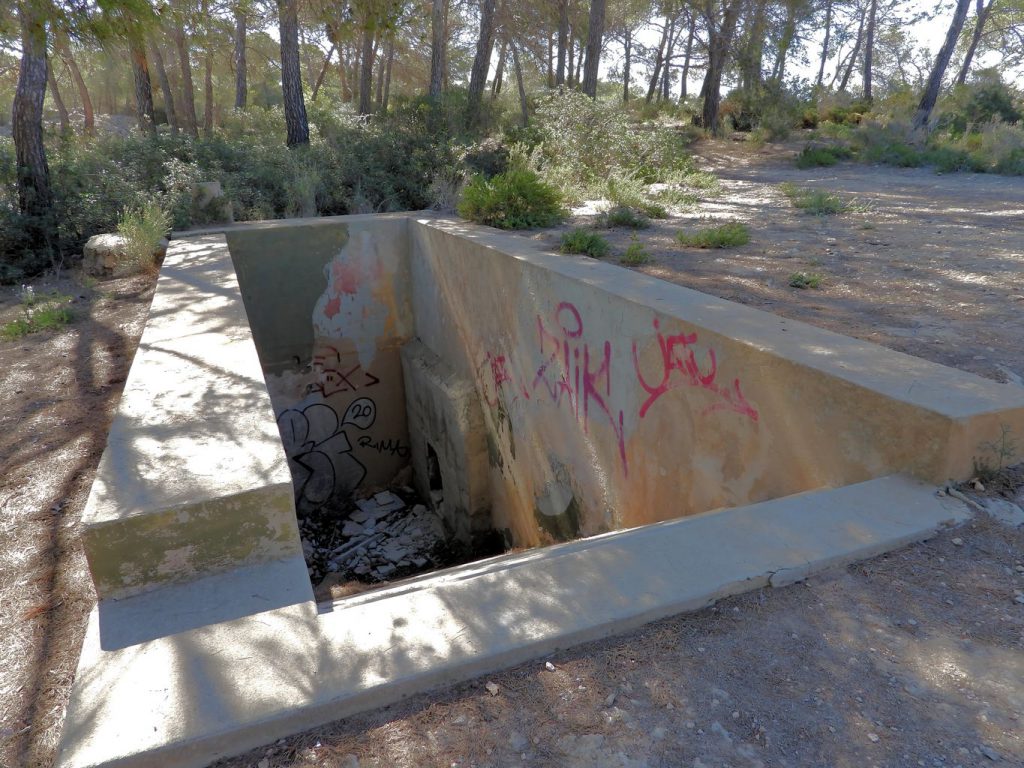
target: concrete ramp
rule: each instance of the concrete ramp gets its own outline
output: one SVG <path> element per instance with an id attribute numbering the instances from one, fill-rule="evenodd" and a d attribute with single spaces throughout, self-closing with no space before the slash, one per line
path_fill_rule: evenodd
<path id="1" fill-rule="evenodd" d="M 109 623 L 162 620 L 158 605 L 148 620 L 145 611 L 106 617 L 104 631 L 97 610 L 92 614 L 68 712 L 58 764 L 63 768 L 94 766 L 200 766 L 306 728 L 392 703 L 412 694 L 470 678 L 583 642 L 623 632 L 655 619 L 705 606 L 733 593 L 794 582 L 813 573 L 928 538 L 940 527 L 966 518 L 966 507 L 946 497 L 937 497 L 934 487 L 902 476 L 891 476 L 834 489 L 817 491 L 605 535 L 472 564 L 321 607 L 305 602 L 104 651 L 102 633 L 118 630 Z"/>

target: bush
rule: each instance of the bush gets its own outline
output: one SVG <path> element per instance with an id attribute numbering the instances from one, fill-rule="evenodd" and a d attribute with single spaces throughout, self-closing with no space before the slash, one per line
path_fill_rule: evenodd
<path id="1" fill-rule="evenodd" d="M 122 274 L 154 270 L 156 263 L 154 257 L 161 240 L 170 232 L 170 218 L 157 200 L 150 200 L 137 207 L 129 208 L 125 210 L 118 225 L 118 231 L 125 239 L 125 255 L 123 263 L 118 266 L 117 273 Z"/>
<path id="2" fill-rule="evenodd" d="M 607 211 L 600 214 L 597 218 L 597 226 L 605 228 L 619 228 L 644 229 L 650 226 L 650 219 L 642 213 L 628 206 L 615 206 Z"/>
<path id="3" fill-rule="evenodd" d="M 814 146 L 808 145 L 801 151 L 796 160 L 797 167 L 803 169 L 815 167 L 833 166 L 841 160 L 850 158 L 853 154 L 849 148 L 840 145 L 822 146 Z"/>
<path id="4" fill-rule="evenodd" d="M 0 329 L 0 337 L 4 340 L 14 340 L 34 332 L 59 328 L 71 321 L 71 313 L 67 305 L 72 300 L 70 296 L 55 293 L 45 294 L 36 293 L 32 286 L 23 286 L 19 296 L 23 317 L 4 324 Z"/>
<path id="5" fill-rule="evenodd" d="M 816 215 L 827 215 L 843 213 L 851 209 L 838 196 L 824 191 L 805 188 L 799 188 L 790 183 L 785 183 L 779 186 L 793 206 L 809 214 Z"/>
<path id="6" fill-rule="evenodd" d="M 996 120 L 1011 124 L 1019 122 L 1022 118 L 1022 114 L 1015 103 L 1020 97 L 1010 86 L 1003 82 L 998 70 L 990 69 L 977 71 L 972 82 L 955 88 L 951 96 L 941 102 L 937 110 L 936 129 L 949 132 L 955 135 L 961 135 Z"/>
<path id="7" fill-rule="evenodd" d="M 647 250 L 637 239 L 635 234 L 630 243 L 620 260 L 622 264 L 633 265 L 642 265 L 650 262 L 652 258 Z"/>
<path id="8" fill-rule="evenodd" d="M 820 288 L 822 281 L 822 277 L 815 273 L 796 272 L 791 274 L 788 280 L 789 286 L 800 289 L 816 289 Z"/>
<path id="9" fill-rule="evenodd" d="M 593 258 L 602 258 L 609 254 L 610 247 L 607 241 L 598 234 L 582 228 L 577 228 L 563 234 L 560 247 L 561 252 L 566 253 L 584 254 Z"/>
<path id="10" fill-rule="evenodd" d="M 721 248 L 741 246 L 749 242 L 750 238 L 748 227 L 740 222 L 729 222 L 721 225 L 704 228 L 691 233 L 683 232 L 677 233 L 677 240 L 683 246 L 699 248 Z"/>
<path id="11" fill-rule="evenodd" d="M 562 206 L 559 192 L 541 180 L 535 172 L 527 169 L 514 169 L 487 179 L 481 175 L 474 176 L 466 186 L 458 206 L 459 215 L 476 222 L 505 229 L 523 229 L 552 226 L 563 220 L 567 214 Z"/>

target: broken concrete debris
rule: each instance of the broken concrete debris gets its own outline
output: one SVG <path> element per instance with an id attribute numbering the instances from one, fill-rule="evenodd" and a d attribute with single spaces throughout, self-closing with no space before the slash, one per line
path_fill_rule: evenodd
<path id="1" fill-rule="evenodd" d="M 314 515 L 300 521 L 303 548 L 312 580 L 316 583 L 329 574 L 347 575 L 352 579 L 369 582 L 382 581 L 445 565 L 442 559 L 447 533 L 443 522 L 436 512 L 421 504 L 409 503 L 393 491 L 384 491 L 367 498 L 357 500 L 343 522 Z M 412 489 L 404 489 L 408 497 L 413 498 Z"/>

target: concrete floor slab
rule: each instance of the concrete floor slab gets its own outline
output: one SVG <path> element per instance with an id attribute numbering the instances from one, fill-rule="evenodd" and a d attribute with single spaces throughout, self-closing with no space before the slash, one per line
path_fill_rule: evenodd
<path id="1" fill-rule="evenodd" d="M 92 766 L 198 766 L 319 724 L 391 703 L 411 694 L 469 678 L 583 642 L 632 629 L 648 621 L 706 605 L 722 597 L 771 584 L 789 583 L 812 573 L 929 537 L 944 523 L 965 519 L 967 508 L 915 480 L 893 476 L 831 490 L 818 491 L 634 529 L 476 563 L 342 601 L 319 613 L 311 601 L 107 651 L 101 648 L 101 614 L 92 615 L 68 711 L 58 765 L 64 768 Z"/>

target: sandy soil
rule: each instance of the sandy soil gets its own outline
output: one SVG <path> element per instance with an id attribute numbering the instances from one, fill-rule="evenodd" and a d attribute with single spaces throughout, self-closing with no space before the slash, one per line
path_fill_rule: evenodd
<path id="1" fill-rule="evenodd" d="M 220 764 L 224 768 L 458 766 L 937 766 L 1024 765 L 1024 606 L 1014 600 L 1024 589 L 1024 534 L 984 517 L 934 540 L 794 586 L 735 597 L 700 612 L 658 622 L 630 635 L 584 646 L 529 664 L 296 736 Z M 741 217 L 750 222 L 754 240 L 742 248 L 708 252 L 681 249 L 671 243 L 679 218 L 640 234 L 656 257 L 644 272 L 1004 381 L 1024 374 L 1018 338 L 1024 322 L 1021 275 L 1024 185 L 1020 180 L 848 166 L 807 172 L 785 164 L 792 147 L 757 151 L 728 143 L 697 148 L 724 176 L 727 193 L 689 216 Z M 50 765 L 92 595 L 78 536 L 78 521 L 152 295 L 150 278 L 105 281 L 91 288 L 66 280 L 60 289 L 75 296 L 76 320 L 66 328 L 0 344 L 0 709 L 0 767 Z M 836 190 L 870 203 L 870 212 L 818 219 L 793 212 L 775 187 L 784 180 Z M 821 272 L 827 281 L 819 291 L 789 289 L 787 276 L 797 270 Z M 0 292 L 0 323 L 16 314 L 11 291 Z M 1018 479 L 998 489 L 1023 503 Z M 483 686 L 490 680 L 499 687 L 492 697 Z M 623 249 L 630 235 L 616 233 Z"/>

